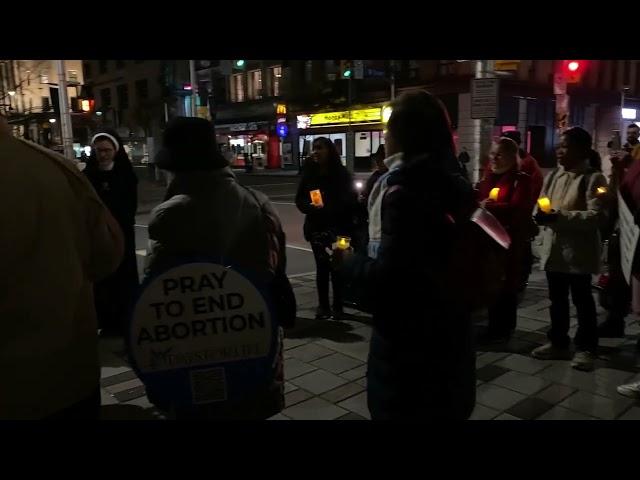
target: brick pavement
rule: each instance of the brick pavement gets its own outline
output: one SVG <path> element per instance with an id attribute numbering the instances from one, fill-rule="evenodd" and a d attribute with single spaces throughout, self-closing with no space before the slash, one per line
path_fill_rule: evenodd
<path id="1" fill-rule="evenodd" d="M 638 317 L 627 318 L 627 339 L 602 339 L 595 372 L 580 372 L 572 369 L 568 361 L 543 361 L 531 358 L 528 352 L 545 341 L 545 332 L 549 324 L 549 305 L 543 273 L 537 272 L 532 275 L 528 290 L 519 310 L 518 328 L 514 337 L 507 345 L 496 348 L 479 348 L 477 355 L 477 405 L 471 419 L 517 420 L 548 419 L 603 419 L 640 420 L 640 402 L 620 396 L 615 390 L 618 385 L 640 377 L 640 363 L 635 351 L 635 342 L 640 330 Z M 299 319 L 297 327 L 285 335 L 285 387 L 286 409 L 272 420 L 360 420 L 369 418 L 366 402 L 366 361 L 371 330 L 370 317 L 348 310 L 356 315 L 351 321 L 314 321 L 315 293 L 314 274 L 292 278 L 299 306 Z M 142 385 L 125 361 L 123 342 L 105 338 L 101 342 L 103 419 L 162 419 L 162 415 L 148 402 Z M 575 310 L 572 306 L 572 334 L 576 327 Z"/>

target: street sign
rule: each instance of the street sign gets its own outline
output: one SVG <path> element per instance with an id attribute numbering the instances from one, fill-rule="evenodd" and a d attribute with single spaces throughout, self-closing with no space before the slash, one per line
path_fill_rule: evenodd
<path id="1" fill-rule="evenodd" d="M 517 71 L 521 60 L 495 60 L 494 71 Z"/>
<path id="2" fill-rule="evenodd" d="M 554 95 L 562 95 L 566 94 L 567 90 L 567 79 L 563 73 L 554 73 Z"/>
<path id="3" fill-rule="evenodd" d="M 471 119 L 497 118 L 498 110 L 498 94 L 499 80 L 494 78 L 485 78 L 481 79 L 473 79 L 471 86 Z"/>

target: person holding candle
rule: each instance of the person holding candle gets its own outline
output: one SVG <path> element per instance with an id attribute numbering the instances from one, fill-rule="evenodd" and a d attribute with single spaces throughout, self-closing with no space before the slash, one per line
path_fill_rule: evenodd
<path id="1" fill-rule="evenodd" d="M 527 253 L 533 226 L 531 216 L 533 208 L 531 192 L 532 186 L 530 176 L 519 169 L 518 162 L 518 144 L 510 138 L 502 137 L 491 147 L 488 173 L 478 186 L 478 198 L 486 209 L 496 217 L 511 236 L 511 245 L 508 252 L 507 274 L 504 289 L 494 305 L 490 306 L 488 311 L 489 323 L 486 335 L 482 340 L 486 343 L 501 342 L 507 341 L 516 327 L 518 302 L 517 297 L 520 286 L 525 283 L 528 276 L 524 259 Z"/>
<path id="2" fill-rule="evenodd" d="M 532 356 L 541 359 L 560 359 L 571 358 L 569 331 L 570 324 L 569 291 L 577 310 L 578 328 L 574 340 L 576 351 L 572 361 L 572 368 L 588 371 L 593 369 L 598 343 L 597 316 L 595 304 L 591 289 L 591 275 L 599 273 L 601 248 L 600 229 L 606 218 L 602 196 L 597 194 L 598 188 L 607 186 L 606 177 L 589 165 L 592 138 L 583 128 L 575 127 L 564 132 L 556 149 L 559 167 L 547 175 L 542 190 L 542 196 L 549 199 L 551 210 L 548 214 L 538 207 L 535 219 L 542 230 L 536 241 L 540 256 L 540 265 L 546 272 L 549 287 L 551 327 L 548 333 L 549 343 L 533 350 Z"/>
<path id="3" fill-rule="evenodd" d="M 357 199 L 351 175 L 343 165 L 335 145 L 327 137 L 318 137 L 313 141 L 311 161 L 306 163 L 296 196 L 296 205 L 305 216 L 304 231 L 305 239 L 311 243 L 316 265 L 316 280 L 319 302 L 316 319 L 340 318 L 344 317 L 343 309 L 342 286 L 340 279 L 331 273 L 330 257 L 326 250 L 332 246 L 338 236 L 352 236 Z M 333 290 L 333 309 L 329 299 L 329 283 L 331 279 Z"/>
<path id="4" fill-rule="evenodd" d="M 475 404 L 475 355 L 469 309 L 459 299 L 460 292 L 452 292 L 445 279 L 457 254 L 453 247 L 456 236 L 456 222 L 466 220 L 478 205 L 472 187 L 459 172 L 449 120 L 445 107 L 436 97 L 424 91 L 405 93 L 395 100 L 385 135 L 387 173 L 374 186 L 369 200 L 370 240 L 368 255 L 335 250 L 333 265 L 346 281 L 359 284 L 372 310 L 374 327 L 371 338 L 367 375 L 367 400 L 372 420 L 460 420 L 470 417 Z M 376 239 L 374 233 L 379 230 L 380 238 Z"/>

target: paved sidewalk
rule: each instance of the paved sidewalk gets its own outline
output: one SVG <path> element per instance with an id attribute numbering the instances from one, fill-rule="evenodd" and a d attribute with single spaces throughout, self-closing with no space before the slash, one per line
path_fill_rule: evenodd
<path id="1" fill-rule="evenodd" d="M 477 354 L 477 404 L 472 419 L 525 420 L 537 419 L 544 420 L 610 419 L 640 420 L 640 402 L 620 396 L 616 391 L 617 385 L 640 378 L 640 361 L 635 351 L 636 338 L 640 333 L 638 318 L 627 318 L 627 339 L 602 339 L 599 358 L 594 372 L 573 371 L 568 361 L 541 361 L 530 357 L 529 352 L 545 341 L 545 332 L 549 324 L 549 303 L 543 274 L 537 271 L 532 276 L 526 296 L 519 311 L 518 330 L 508 345 L 493 349 L 480 348 Z M 313 319 L 316 299 L 314 274 L 292 278 L 299 306 L 299 320 L 296 328 L 286 333 L 285 346 L 286 409 L 272 419 L 315 420 L 360 420 L 369 418 L 366 402 L 366 362 L 371 331 L 370 317 L 360 314 L 350 321 L 317 321 Z M 164 418 L 146 399 L 144 387 L 127 364 L 122 341 L 101 340 L 103 419 L 159 419 Z M 576 329 L 575 310 L 572 306 L 572 334 Z"/>

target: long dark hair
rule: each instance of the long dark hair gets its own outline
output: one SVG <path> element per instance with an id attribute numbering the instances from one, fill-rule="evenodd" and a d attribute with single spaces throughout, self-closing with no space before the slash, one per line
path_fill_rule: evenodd
<path id="1" fill-rule="evenodd" d="M 440 100 L 426 91 L 417 91 L 403 94 L 392 103 L 392 112 L 387 125 L 388 130 L 398 151 L 403 152 L 406 160 L 427 155 L 435 160 L 447 161 L 455 156 L 455 149 L 450 120 L 446 109 Z"/>
<path id="2" fill-rule="evenodd" d="M 325 147 L 328 152 L 329 157 L 327 164 L 329 171 L 334 171 L 345 167 L 342 164 L 340 155 L 335 144 L 329 139 L 327 137 L 321 136 L 314 139 L 312 145 L 317 143 L 321 144 Z"/>

